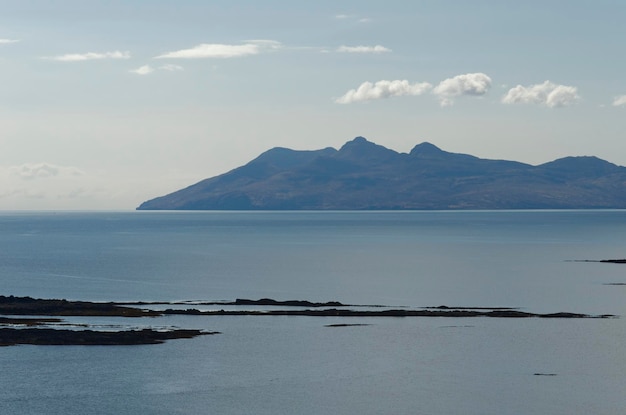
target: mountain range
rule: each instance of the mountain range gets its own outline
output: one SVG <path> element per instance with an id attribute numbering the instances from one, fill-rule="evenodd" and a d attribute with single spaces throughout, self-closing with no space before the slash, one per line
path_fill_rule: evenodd
<path id="1" fill-rule="evenodd" d="M 183 189 L 142 203 L 137 210 L 340 210 L 453 209 L 563 209 L 626 208 L 626 167 L 621 167 L 593 156 L 567 157 L 536 166 L 514 161 L 482 159 L 471 155 L 447 152 L 427 142 L 416 145 L 409 153 L 400 153 L 376 144 L 362 137 L 358 137 L 346 143 L 338 150 L 331 148 L 309 151 L 298 151 L 280 147 L 271 149 L 244 165 L 221 175 L 206 179 Z"/>

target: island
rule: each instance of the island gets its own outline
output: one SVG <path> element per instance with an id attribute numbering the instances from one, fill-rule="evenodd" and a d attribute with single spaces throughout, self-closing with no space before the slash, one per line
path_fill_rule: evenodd
<path id="1" fill-rule="evenodd" d="M 472 155 L 447 152 L 428 142 L 419 143 L 408 153 L 400 153 L 369 141 L 363 137 L 356 137 L 337 150 L 333 148 L 304 151 L 278 147 L 268 150 L 246 164 L 223 174 L 202 180 L 185 188 L 141 203 L 138 210 L 436 210 L 465 209 L 569 209 L 626 208 L 626 168 L 592 156 L 569 156 L 535 166 L 517 161 L 483 159 Z"/>

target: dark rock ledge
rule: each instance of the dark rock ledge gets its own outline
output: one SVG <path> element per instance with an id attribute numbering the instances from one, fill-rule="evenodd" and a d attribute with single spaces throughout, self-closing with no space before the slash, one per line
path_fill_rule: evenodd
<path id="1" fill-rule="evenodd" d="M 7 315 L 31 315 L 54 316 L 108 316 L 131 317 L 153 317 L 161 315 L 160 312 L 129 307 L 122 306 L 115 303 L 103 303 L 79 301 L 70 301 L 63 299 L 36 299 L 28 297 L 0 296 L 0 314 Z"/>
<path id="2" fill-rule="evenodd" d="M 158 344 L 171 339 L 189 338 L 216 333 L 185 329 L 157 330 L 152 329 L 107 331 L 57 329 L 37 326 L 54 325 L 61 325 L 63 320 L 57 318 L 40 316 L 84 316 L 97 317 L 102 316 L 113 317 L 151 317 L 162 316 L 161 312 L 121 306 L 114 303 L 100 303 L 51 299 L 35 299 L 28 297 L 0 296 L 0 315 L 11 315 L 19 317 L 0 317 L 0 346 L 5 346 L 21 344 L 42 345 L 127 345 Z M 22 316 L 38 316 L 30 318 Z M 5 326 L 21 326 L 19 328 Z"/>
<path id="3" fill-rule="evenodd" d="M 203 335 L 217 334 L 217 332 L 206 332 L 199 330 L 193 330 L 181 329 L 165 331 L 158 331 L 151 329 L 116 331 L 68 330 L 64 330 L 45 328 L 26 328 L 22 329 L 6 328 L 0 328 L 0 346 L 7 346 L 20 344 L 41 345 L 136 345 L 159 344 L 171 339 L 191 338 Z"/>
<path id="4" fill-rule="evenodd" d="M 58 318 L 16 318 L 0 317 L 0 326 L 12 325 L 27 326 L 31 327 L 35 326 L 39 326 L 49 324 L 55 324 L 63 322 Z"/>
<path id="5" fill-rule="evenodd" d="M 0 315 L 70 316 L 108 316 L 131 317 L 153 317 L 176 314 L 212 316 L 217 315 L 295 316 L 344 317 L 484 317 L 517 318 L 537 317 L 546 318 L 609 318 L 617 316 L 608 314 L 595 316 L 584 314 L 565 312 L 541 314 L 520 311 L 513 308 L 500 307 L 494 308 L 478 307 L 474 308 L 441 306 L 416 309 L 397 309 L 355 310 L 335 307 L 346 307 L 341 303 L 336 302 L 322 303 L 314 303 L 302 300 L 286 301 L 278 301 L 270 299 L 252 300 L 236 300 L 232 305 L 292 305 L 307 306 L 314 309 L 229 310 L 203 311 L 196 309 L 169 309 L 158 311 L 122 306 L 117 303 L 99 303 L 79 301 L 36 299 L 29 297 L 0 296 Z M 324 308 L 332 304 L 334 308 Z"/>
<path id="6" fill-rule="evenodd" d="M 356 323 L 352 324 L 348 323 L 340 323 L 338 324 L 329 324 L 324 326 L 327 327 L 333 328 L 346 327 L 353 327 L 368 326 L 371 324 L 366 324 Z"/>
<path id="7" fill-rule="evenodd" d="M 624 264 L 626 264 L 626 259 L 607 259 L 597 260 L 586 259 L 582 260 L 573 260 L 568 262 L 586 262 L 603 263 Z"/>
<path id="8" fill-rule="evenodd" d="M 234 301 L 193 301 L 171 302 L 162 301 L 146 302 L 127 302 L 122 305 L 200 305 L 204 306 L 208 305 L 227 306 L 270 306 L 293 307 L 309 307 L 313 308 L 326 307 L 386 307 L 382 305 L 364 305 L 344 304 L 338 301 L 320 302 L 313 302 L 306 300 L 286 300 L 282 301 L 269 298 L 263 298 L 256 300 L 239 298 Z"/>
<path id="9" fill-rule="evenodd" d="M 332 309 L 276 310 L 230 310 L 202 311 L 195 309 L 178 310 L 174 309 L 167 309 L 163 311 L 164 314 L 177 315 L 177 314 L 188 315 L 217 316 L 225 315 L 236 316 L 303 316 L 326 317 L 486 317 L 509 318 L 528 318 L 532 317 L 545 318 L 615 318 L 615 315 L 606 314 L 597 316 L 584 314 L 566 312 L 539 314 L 507 309 L 486 310 L 466 309 L 444 309 L 430 310 L 426 309 L 412 310 L 400 309 L 378 310 L 355 310 L 330 308 Z"/>

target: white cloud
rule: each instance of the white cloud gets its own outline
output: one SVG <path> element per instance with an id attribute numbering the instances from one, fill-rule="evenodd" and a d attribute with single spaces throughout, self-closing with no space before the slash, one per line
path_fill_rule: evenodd
<path id="1" fill-rule="evenodd" d="M 149 65 L 144 65 L 138 68 L 128 71 L 139 75 L 147 75 L 152 73 L 157 70 L 173 72 L 176 71 L 181 71 L 184 69 L 182 66 L 173 64 L 165 64 L 167 65 L 162 65 L 157 68 L 155 68 Z"/>
<path id="2" fill-rule="evenodd" d="M 129 51 L 113 51 L 111 52 L 101 52 L 103 53 L 90 52 L 82 54 L 68 54 L 56 56 L 48 58 L 57 61 L 72 62 L 92 60 L 113 59 L 128 59 L 131 57 Z"/>
<path id="3" fill-rule="evenodd" d="M 46 163 L 25 163 L 25 164 L 10 167 L 9 171 L 12 175 L 17 176 L 22 179 L 29 180 L 56 177 L 61 177 L 82 176 L 84 172 L 74 167 L 62 166 Z"/>
<path id="4" fill-rule="evenodd" d="M 182 66 L 173 64 L 167 64 L 159 67 L 159 69 L 169 71 L 181 71 L 185 69 Z"/>
<path id="5" fill-rule="evenodd" d="M 622 96 L 615 97 L 615 98 L 612 104 L 614 106 L 622 106 L 626 105 L 626 95 L 620 95 Z"/>
<path id="6" fill-rule="evenodd" d="M 510 89 L 502 98 L 502 102 L 506 104 L 525 103 L 530 103 L 544 105 L 550 108 L 564 107 L 572 104 L 580 99 L 577 93 L 577 88 L 572 86 L 560 85 L 555 84 L 549 81 L 545 81 L 544 83 L 532 85 L 527 87 L 520 85 Z"/>
<path id="7" fill-rule="evenodd" d="M 201 44 L 189 49 L 184 49 L 163 54 L 155 57 L 158 59 L 166 58 L 181 59 L 216 58 L 221 58 L 223 59 L 255 55 L 267 50 L 278 49 L 283 45 L 279 42 L 271 40 L 251 40 L 239 45 L 219 44 Z"/>
<path id="8" fill-rule="evenodd" d="M 133 70 L 128 71 L 139 75 L 146 75 L 151 73 L 154 72 L 154 68 L 153 68 L 149 65 L 145 65 Z"/>
<path id="9" fill-rule="evenodd" d="M 465 95 L 476 96 L 481 96 L 487 93 L 491 86 L 491 78 L 483 73 L 468 73 L 449 78 L 441 82 L 433 89 L 433 93 L 438 97 L 442 106 L 451 106 L 454 102 L 454 98 Z"/>
<path id="10" fill-rule="evenodd" d="M 390 81 L 386 80 L 382 80 L 375 83 L 367 82 L 362 83 L 357 89 L 350 90 L 340 97 L 335 100 L 336 103 L 345 104 L 381 99 L 400 96 L 415 96 L 423 94 L 432 88 L 432 85 L 426 82 L 412 84 L 405 80 L 396 80 Z"/>
<path id="11" fill-rule="evenodd" d="M 283 47 L 282 43 L 274 40 L 264 39 L 254 39 L 250 40 L 245 40 L 244 42 L 253 44 L 257 45 L 262 48 L 269 49 L 279 49 Z"/>
<path id="12" fill-rule="evenodd" d="M 19 40 L 13 39 L 0 39 L 0 45 L 3 44 L 8 44 L 15 43 L 19 42 Z"/>
<path id="13" fill-rule="evenodd" d="M 338 14 L 334 16 L 336 18 L 334 19 L 342 20 L 347 19 L 353 16 L 345 14 L 344 14 Z"/>
<path id="14" fill-rule="evenodd" d="M 337 52 L 352 53 L 381 53 L 392 52 L 392 50 L 383 46 L 379 45 L 373 46 L 340 46 L 337 50 Z"/>

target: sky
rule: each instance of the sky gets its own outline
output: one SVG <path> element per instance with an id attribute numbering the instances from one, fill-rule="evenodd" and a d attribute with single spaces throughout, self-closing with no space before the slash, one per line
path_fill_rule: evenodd
<path id="1" fill-rule="evenodd" d="M 622 0 L 524 0 L 333 1 L 143 0 L 0 0 L 0 210 L 132 210 L 142 202 L 239 167 L 273 146 L 307 150 L 341 146 L 358 135 L 398 152 L 409 152 L 415 145 L 427 141 L 446 151 L 471 154 L 482 158 L 514 160 L 536 165 L 567 156 L 592 155 L 626 167 L 626 2 Z"/>

